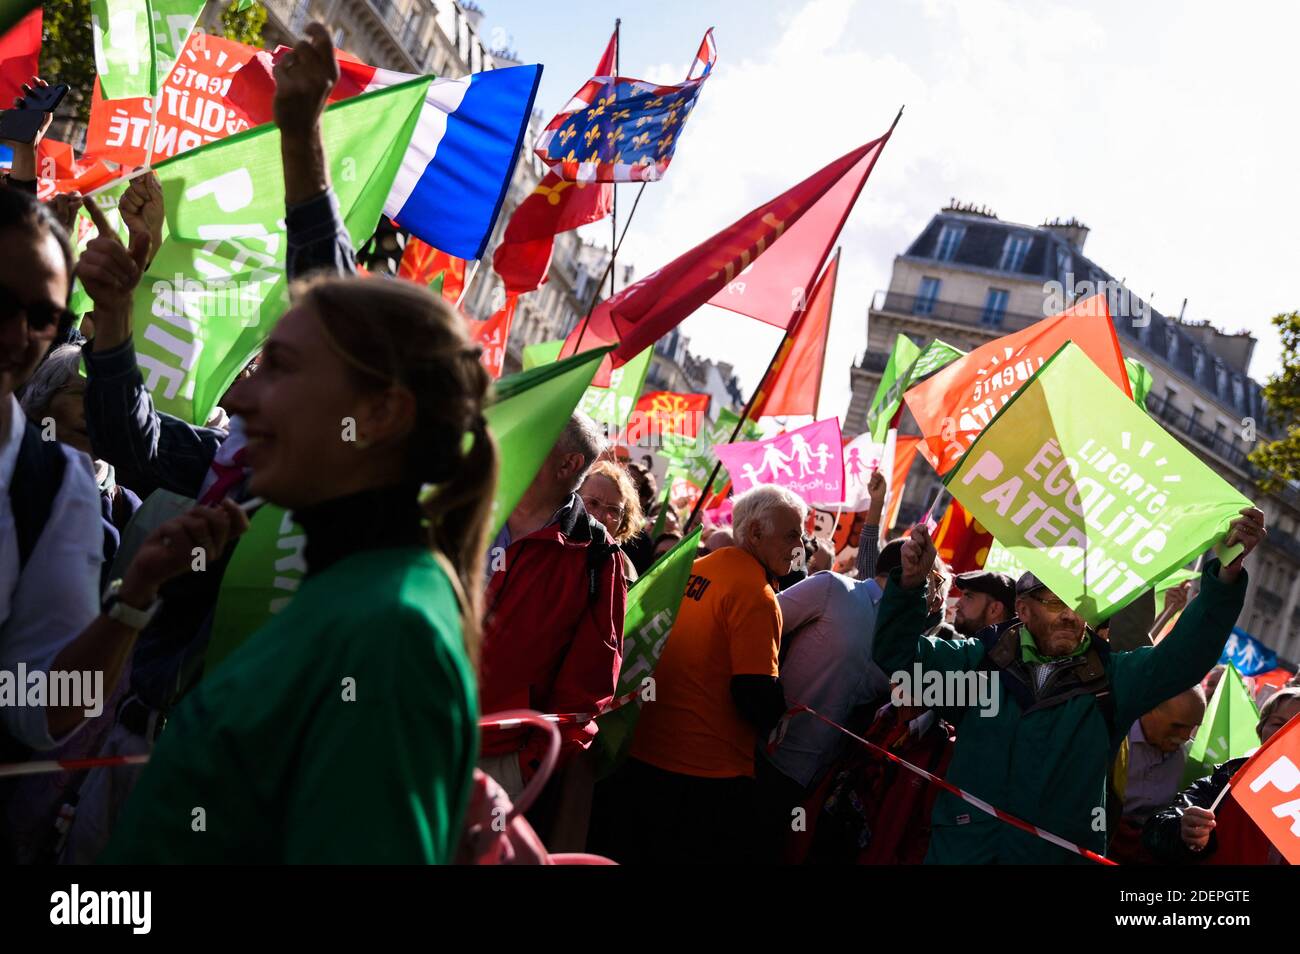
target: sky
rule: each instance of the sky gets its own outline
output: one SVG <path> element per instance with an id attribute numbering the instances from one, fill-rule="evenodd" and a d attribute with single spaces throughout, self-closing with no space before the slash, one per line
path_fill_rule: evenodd
<path id="1" fill-rule="evenodd" d="M 548 116 L 560 110 L 591 73 L 621 15 L 621 75 L 668 84 L 683 80 L 706 28 L 713 26 L 719 55 L 664 180 L 647 187 L 619 255 L 644 276 L 839 156 L 884 133 L 901 105 L 907 109 L 840 236 L 843 252 L 818 416 L 845 415 L 850 395 L 849 370 L 867 346 L 867 313 L 874 291 L 887 288 L 894 259 L 952 197 L 992 208 L 1003 220 L 1036 225 L 1049 218 L 1075 216 L 1092 228 L 1083 252 L 1165 313 L 1176 315 L 1187 297 L 1186 320 L 1207 320 L 1229 332 L 1249 330 L 1258 340 L 1250 371 L 1260 382 L 1279 369 L 1280 343 L 1270 316 L 1300 307 L 1300 295 L 1288 287 L 1300 253 L 1300 192 L 1293 186 L 1300 143 L 1291 39 L 1300 27 L 1300 4 L 1076 2 L 978 0 L 658 0 L 653 4 L 482 0 L 484 37 L 513 47 L 524 61 L 546 64 L 536 104 Z M 747 395 L 755 386 L 782 334 L 772 327 L 706 305 L 682 324 L 695 354 L 733 363 Z M 608 243 L 609 222 L 586 226 L 583 235 Z M 637 185 L 619 187 L 619 215 L 625 215 Z"/>

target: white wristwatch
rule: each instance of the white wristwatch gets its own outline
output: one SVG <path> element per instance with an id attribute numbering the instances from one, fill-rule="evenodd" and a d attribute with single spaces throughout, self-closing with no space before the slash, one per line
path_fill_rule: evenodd
<path id="1" fill-rule="evenodd" d="M 161 605 L 161 600 L 157 599 L 147 609 L 143 610 L 125 604 L 119 596 L 123 582 L 120 578 L 110 582 L 104 593 L 101 605 L 101 612 L 107 617 L 136 630 L 143 630 L 155 616 Z"/>

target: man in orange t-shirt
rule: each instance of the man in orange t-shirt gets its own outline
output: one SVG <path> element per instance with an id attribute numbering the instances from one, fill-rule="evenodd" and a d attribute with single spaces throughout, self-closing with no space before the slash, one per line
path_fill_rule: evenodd
<path id="1" fill-rule="evenodd" d="M 609 842 L 591 845 L 623 862 L 735 862 L 754 857 L 759 849 L 754 802 L 755 748 L 785 713 L 785 701 L 777 679 L 781 618 L 774 585 L 777 578 L 787 574 L 801 545 L 806 506 L 785 488 L 765 484 L 734 499 L 733 524 L 736 546 L 722 548 L 694 562 L 677 617 L 654 673 L 654 700 L 646 703 L 638 721 L 629 757 L 603 794 L 610 811 L 603 826 Z"/>

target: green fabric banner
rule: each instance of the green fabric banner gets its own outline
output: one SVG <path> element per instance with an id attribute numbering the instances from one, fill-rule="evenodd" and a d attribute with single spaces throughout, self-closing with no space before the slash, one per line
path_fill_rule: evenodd
<path id="1" fill-rule="evenodd" d="M 1143 364 L 1132 358 L 1125 358 L 1124 362 L 1128 373 L 1134 403 L 1145 410 L 1147 397 L 1153 384 L 1153 378 L 1149 371 Z"/>
<path id="2" fill-rule="evenodd" d="M 95 63 L 104 99 L 156 96 L 194 27 L 206 0 L 91 0 L 91 17 Z"/>
<path id="3" fill-rule="evenodd" d="M 702 529 L 698 528 L 661 557 L 629 588 L 625 613 L 623 657 L 615 697 L 620 697 L 638 689 L 642 690 L 642 698 L 599 718 L 594 755 L 598 777 L 606 777 L 614 771 L 626 756 L 640 711 L 640 702 L 653 698 L 653 683 L 645 681 L 652 677 L 665 642 L 674 624 L 696 555 Z"/>
<path id="4" fill-rule="evenodd" d="M 595 375 L 601 359 L 613 346 L 581 353 L 558 363 L 547 364 L 503 378 L 496 383 L 494 402 L 484 411 L 490 430 L 498 445 L 501 464 L 493 507 L 492 536 L 496 535 L 529 486 Z"/>
<path id="5" fill-rule="evenodd" d="M 1233 758 L 1244 756 L 1260 744 L 1256 730 L 1259 714 L 1252 697 L 1241 676 L 1234 666 L 1228 664 L 1209 703 L 1203 720 L 1191 742 L 1180 788 L 1185 788 L 1194 781 L 1211 774 L 1215 766 Z"/>
<path id="6" fill-rule="evenodd" d="M 674 433 L 662 435 L 659 453 L 669 460 L 665 480 L 670 483 L 675 477 L 683 477 L 702 489 L 717 461 L 712 449 L 715 445 L 729 442 L 739 420 L 739 415 L 727 408 L 722 408 L 715 423 L 705 425 L 695 439 Z M 762 433 L 758 423 L 747 419 L 736 440 L 741 442 L 761 439 Z M 725 467 L 721 467 L 712 489 L 716 492 L 721 490 L 730 478 Z"/>
<path id="7" fill-rule="evenodd" d="M 134 346 L 142 375 L 158 409 L 194 424 L 204 424 L 221 396 L 261 346 L 288 303 L 284 190 L 278 128 L 267 124 L 176 156 L 155 166 L 163 191 L 166 216 L 162 245 L 136 291 L 133 316 Z M 373 233 L 423 105 L 429 77 L 338 102 L 324 111 L 321 127 L 334 190 L 347 230 L 357 246 Z"/>
<path id="8" fill-rule="evenodd" d="M 608 388 L 592 386 L 585 391 L 578 407 L 595 421 L 609 425 L 620 431 L 625 428 L 639 396 L 650 364 L 653 348 L 647 348 L 625 365 L 612 371 Z M 526 345 L 522 353 L 524 371 L 554 362 L 559 354 L 563 340 Z"/>
<path id="9" fill-rule="evenodd" d="M 938 339 L 932 341 L 922 350 L 901 333 L 896 340 L 894 350 L 883 374 L 867 418 L 867 428 L 876 444 L 884 444 L 892 421 L 902 402 L 904 393 L 912 384 L 956 359 L 966 353 Z"/>
<path id="10" fill-rule="evenodd" d="M 1050 358 L 992 420 L 944 480 L 949 490 L 1013 555 L 1093 626 L 1122 608 L 1150 586 L 1225 536 L 1229 522 L 1250 502 L 1131 402 L 1075 343 L 1068 342 Z"/>

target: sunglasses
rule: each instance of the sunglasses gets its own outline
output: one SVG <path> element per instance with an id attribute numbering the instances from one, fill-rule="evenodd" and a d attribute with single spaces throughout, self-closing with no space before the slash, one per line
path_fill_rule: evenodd
<path id="1" fill-rule="evenodd" d="M 25 315 L 29 331 L 40 333 L 49 329 L 63 326 L 65 321 L 69 327 L 75 317 L 71 311 L 64 307 L 48 302 L 21 303 L 15 293 L 10 289 L 0 285 L 0 321 L 9 321 L 15 319 L 21 314 Z"/>

